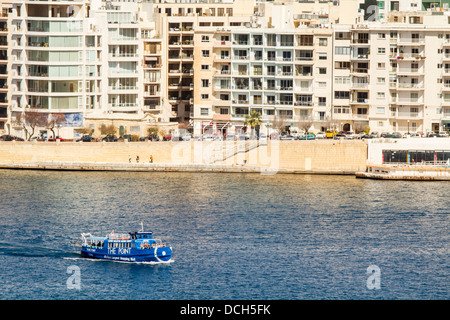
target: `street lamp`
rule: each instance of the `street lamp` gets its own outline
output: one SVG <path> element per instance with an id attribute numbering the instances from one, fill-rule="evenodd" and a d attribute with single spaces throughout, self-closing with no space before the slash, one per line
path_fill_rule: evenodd
<path id="1" fill-rule="evenodd" d="M 409 130 L 409 126 L 410 120 L 407 120 L 408 124 L 408 136 L 410 132 Z"/>

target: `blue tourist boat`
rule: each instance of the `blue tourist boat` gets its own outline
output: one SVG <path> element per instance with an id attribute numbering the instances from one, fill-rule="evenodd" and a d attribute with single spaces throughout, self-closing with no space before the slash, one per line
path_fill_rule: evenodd
<path id="1" fill-rule="evenodd" d="M 104 237 L 93 236 L 89 233 L 81 233 L 82 238 L 81 253 L 84 257 L 98 259 L 103 259 L 132 262 L 169 262 L 172 254 L 172 248 L 165 243 L 158 239 L 153 238 L 152 232 L 143 230 L 143 224 L 141 231 L 123 234 L 119 234 L 112 232 L 108 235 Z"/>

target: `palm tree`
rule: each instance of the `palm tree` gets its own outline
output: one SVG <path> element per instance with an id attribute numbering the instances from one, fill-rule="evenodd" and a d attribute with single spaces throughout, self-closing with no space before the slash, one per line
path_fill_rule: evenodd
<path id="1" fill-rule="evenodd" d="M 254 136 L 254 130 L 256 126 L 260 126 L 262 123 L 261 119 L 261 115 L 259 112 L 252 110 L 249 115 L 245 115 L 244 125 L 250 125 L 252 132 L 252 136 Z"/>

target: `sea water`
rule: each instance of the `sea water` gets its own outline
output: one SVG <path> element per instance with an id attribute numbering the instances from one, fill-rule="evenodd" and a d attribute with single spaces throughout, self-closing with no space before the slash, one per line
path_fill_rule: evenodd
<path id="1" fill-rule="evenodd" d="M 143 299 L 152 300 L 241 299 L 276 300 L 331 299 L 448 299 L 450 290 L 448 262 L 450 203 L 448 182 L 381 181 L 357 179 L 353 176 L 302 175 L 284 174 L 267 175 L 231 173 L 163 173 L 32 171 L 0 170 L 0 298 L 4 300 L 19 299 Z M 138 231 L 142 220 L 145 228 L 174 247 L 171 263 L 126 263 L 82 258 L 72 245 L 84 231 L 101 236 L 111 233 Z"/>

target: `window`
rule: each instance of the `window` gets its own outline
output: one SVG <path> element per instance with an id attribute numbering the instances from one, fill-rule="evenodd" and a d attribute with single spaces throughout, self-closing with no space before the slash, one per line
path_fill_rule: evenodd
<path id="1" fill-rule="evenodd" d="M 350 84 L 351 79 L 349 78 L 351 77 L 343 76 L 336 76 L 335 79 L 335 84 Z"/>
<path id="2" fill-rule="evenodd" d="M 386 34 L 384 33 L 378 33 L 378 39 L 385 39 L 386 38 Z"/>
<path id="3" fill-rule="evenodd" d="M 202 79 L 201 82 L 202 82 L 202 86 L 203 88 L 208 87 L 209 87 L 209 79 Z"/>
<path id="4" fill-rule="evenodd" d="M 378 54 L 385 54 L 385 50 L 386 52 L 385 48 L 378 48 L 377 52 L 378 50 Z"/>
<path id="5" fill-rule="evenodd" d="M 342 61 L 336 61 L 335 64 L 335 69 L 348 69 L 349 71 L 350 67 L 350 62 Z"/>
<path id="6" fill-rule="evenodd" d="M 209 65 L 201 65 L 201 70 L 209 70 Z"/>
<path id="7" fill-rule="evenodd" d="M 318 97 L 318 105 L 321 106 L 326 106 L 326 97 Z"/>
<path id="8" fill-rule="evenodd" d="M 327 46 L 327 38 L 319 38 L 319 46 Z"/>
<path id="9" fill-rule="evenodd" d="M 349 32 L 336 32 L 335 35 L 335 39 L 338 40 L 350 40 L 351 38 L 351 36 Z"/>
<path id="10" fill-rule="evenodd" d="M 334 109 L 334 113 L 337 114 L 350 114 L 350 107 L 348 106 L 335 106 Z"/>
<path id="11" fill-rule="evenodd" d="M 209 57 L 209 50 L 202 50 L 202 57 Z"/>
<path id="12" fill-rule="evenodd" d="M 385 68 L 385 63 L 377 63 L 377 68 L 380 70 L 384 70 Z"/>
<path id="13" fill-rule="evenodd" d="M 202 108 L 201 107 L 200 112 L 202 116 L 208 116 L 209 112 L 209 109 L 207 108 Z"/>
<path id="14" fill-rule="evenodd" d="M 351 48 L 349 47 L 336 47 L 335 50 L 335 54 L 338 55 L 350 55 L 351 52 Z"/>
<path id="15" fill-rule="evenodd" d="M 350 92 L 348 91 L 335 91 L 335 99 L 349 99 L 350 95 Z"/>
<path id="16" fill-rule="evenodd" d="M 385 97 L 385 93 L 383 92 L 377 92 L 377 98 L 380 99 L 384 99 Z"/>
<path id="17" fill-rule="evenodd" d="M 385 82 L 385 78 L 381 77 L 377 78 L 377 83 L 380 84 L 384 84 Z"/>
<path id="18" fill-rule="evenodd" d="M 220 57 L 221 55 L 221 59 L 229 59 L 230 54 L 229 51 L 223 50 L 221 50 Z"/>
<path id="19" fill-rule="evenodd" d="M 326 74 L 327 72 L 326 68 L 319 68 L 319 74 Z"/>
<path id="20" fill-rule="evenodd" d="M 209 36 L 205 35 L 202 35 L 201 41 L 204 42 L 209 42 Z"/>
<path id="21" fill-rule="evenodd" d="M 385 107 L 377 107 L 377 109 L 376 109 L 378 114 L 384 114 L 385 112 Z"/>
<path id="22" fill-rule="evenodd" d="M 318 56 L 319 56 L 319 60 L 327 60 L 327 53 L 319 53 Z"/>
<path id="23" fill-rule="evenodd" d="M 201 98 L 202 100 L 206 100 L 209 99 L 209 95 L 207 94 L 201 94 Z"/>

